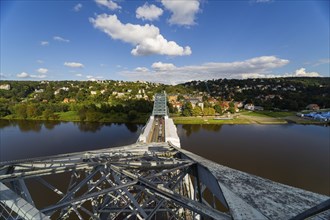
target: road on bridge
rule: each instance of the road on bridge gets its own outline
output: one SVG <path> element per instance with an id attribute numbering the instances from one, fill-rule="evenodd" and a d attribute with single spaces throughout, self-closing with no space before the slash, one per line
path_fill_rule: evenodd
<path id="1" fill-rule="evenodd" d="M 151 135 L 150 136 L 150 142 L 164 142 L 165 140 L 165 122 L 164 117 L 156 116 L 155 117 L 155 118 Z"/>

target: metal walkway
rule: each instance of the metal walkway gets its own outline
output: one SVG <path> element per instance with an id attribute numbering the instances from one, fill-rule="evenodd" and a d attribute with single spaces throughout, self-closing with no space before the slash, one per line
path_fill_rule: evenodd
<path id="1" fill-rule="evenodd" d="M 308 217 L 312 219 L 330 219 L 330 202 L 329 197 L 310 192 L 278 183 L 217 164 L 180 148 L 173 120 L 164 115 L 165 142 L 151 143 L 146 143 L 146 134 L 141 134 L 142 138 L 135 144 L 121 147 L 75 153 L 0 163 L 0 219 L 254 219 L 304 219 Z M 152 116 L 147 125 L 145 131 L 154 123 Z"/>

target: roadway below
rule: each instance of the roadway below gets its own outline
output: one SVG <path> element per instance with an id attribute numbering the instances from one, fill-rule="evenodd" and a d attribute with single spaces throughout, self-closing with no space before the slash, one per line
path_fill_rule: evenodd
<path id="1" fill-rule="evenodd" d="M 159 116 L 155 116 L 155 118 L 153 124 L 153 128 L 150 135 L 150 141 L 148 142 L 165 142 L 165 122 L 164 117 Z"/>

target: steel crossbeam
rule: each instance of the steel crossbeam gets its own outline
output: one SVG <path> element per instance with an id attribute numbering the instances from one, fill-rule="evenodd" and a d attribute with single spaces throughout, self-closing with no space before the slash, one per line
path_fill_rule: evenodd
<path id="1" fill-rule="evenodd" d="M 130 150 L 107 152 L 89 152 L 64 156 L 62 161 L 60 157 L 39 159 L 35 161 L 25 161 L 21 163 L 5 164 L 7 172 L 0 175 L 0 181 L 7 184 L 16 183 L 16 190 L 20 192 L 31 205 L 33 204 L 33 195 L 29 193 L 28 188 L 23 180 L 30 179 L 39 183 L 46 189 L 60 197 L 58 201 L 50 206 L 39 208 L 40 212 L 51 217 L 64 218 L 74 215 L 77 219 L 83 219 L 84 214 L 93 219 L 129 219 L 134 216 L 138 219 L 152 219 L 160 216 L 177 219 L 187 214 L 192 217 L 194 213 L 201 213 L 210 208 L 202 204 L 203 201 L 195 201 L 189 196 L 183 182 L 186 177 L 194 173 L 190 170 L 195 168 L 195 162 L 189 159 L 178 157 L 176 150 L 165 143 L 163 146 L 134 147 Z M 71 174 L 67 184 L 66 191 L 44 178 L 48 176 L 66 174 Z M 213 217 L 226 216 L 210 211 L 205 216 Z"/>
<path id="2" fill-rule="evenodd" d="M 25 219 L 63 219 L 67 218 L 84 219 L 88 218 L 101 220 L 106 219 L 197 219 L 203 218 L 218 219 L 230 219 L 245 215 L 249 217 L 253 216 L 266 217 L 252 207 L 245 212 L 242 207 L 247 207 L 246 203 L 237 197 L 225 186 L 216 179 L 206 166 L 202 165 L 190 158 L 191 154 L 186 154 L 169 144 L 165 143 L 144 145 L 146 144 L 128 146 L 124 149 L 108 149 L 91 152 L 75 153 L 71 155 L 38 158 L 35 164 L 33 160 L 16 161 L 0 164 L 0 218 Z M 28 190 L 36 184 L 56 200 L 46 206 L 35 206 L 35 204 L 45 204 L 38 200 L 35 192 Z M 237 214 L 233 201 L 237 201 L 237 205 L 244 204 L 240 209 L 241 215 Z M 216 204 L 221 204 L 227 211 L 219 211 Z M 207 199 L 206 194 L 211 194 Z"/>

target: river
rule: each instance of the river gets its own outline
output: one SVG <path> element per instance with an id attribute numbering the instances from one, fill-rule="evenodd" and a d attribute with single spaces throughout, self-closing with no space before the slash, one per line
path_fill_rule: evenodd
<path id="1" fill-rule="evenodd" d="M 291 124 L 287 125 L 177 125 L 182 148 L 224 165 L 286 184 L 330 196 L 330 127 L 326 127 L 311 125 L 302 125 Z M 26 121 L 14 121 L 0 120 L 0 161 L 5 161 L 43 156 L 98 149 L 125 145 L 135 143 L 143 126 L 138 124 L 94 123 L 54 122 Z"/>

